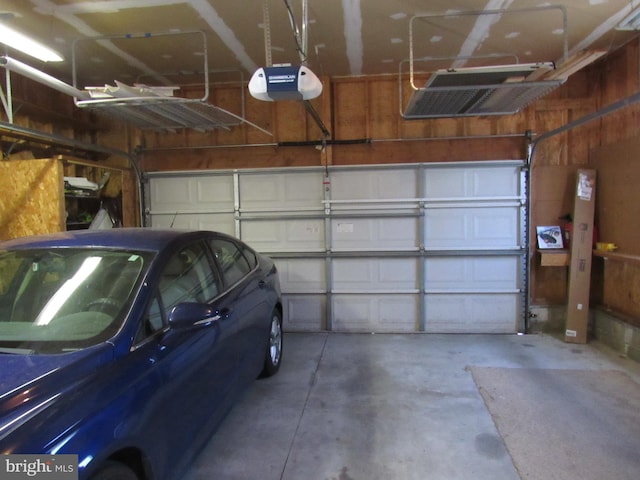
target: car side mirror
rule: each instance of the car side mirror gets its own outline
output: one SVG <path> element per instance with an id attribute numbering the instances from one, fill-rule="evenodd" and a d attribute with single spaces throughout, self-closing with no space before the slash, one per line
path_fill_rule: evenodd
<path id="1" fill-rule="evenodd" d="M 191 327 L 199 323 L 205 322 L 208 320 L 215 320 L 216 311 L 211 306 L 205 303 L 187 302 L 176 304 L 176 306 L 170 312 L 168 321 L 170 326 L 174 328 L 180 328 Z"/>

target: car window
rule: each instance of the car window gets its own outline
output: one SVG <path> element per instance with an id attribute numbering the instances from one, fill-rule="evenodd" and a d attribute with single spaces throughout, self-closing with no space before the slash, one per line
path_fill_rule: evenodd
<path id="1" fill-rule="evenodd" d="M 159 294 L 166 317 L 173 307 L 179 303 L 186 302 L 196 302 L 205 303 L 214 298 L 219 292 L 217 281 L 210 263 L 207 253 L 203 244 L 198 243 L 184 249 L 170 258 L 161 274 L 159 284 Z"/>
<path id="2" fill-rule="evenodd" d="M 0 348 L 5 349 L 17 348 L 30 350 L 34 353 L 68 351 L 103 341 L 111 336 L 123 322 L 126 309 L 131 303 L 139 280 L 143 274 L 149 255 L 131 251 L 115 250 L 104 250 L 96 248 L 60 248 L 52 250 L 40 249 L 4 252 L 0 257 Z"/>
<path id="3" fill-rule="evenodd" d="M 218 266 L 227 286 L 233 285 L 239 281 L 253 269 L 236 243 L 223 239 L 212 239 L 209 242 Z"/>
<path id="4" fill-rule="evenodd" d="M 165 322 L 163 318 L 160 301 L 157 294 L 153 296 L 146 313 L 141 323 L 138 327 L 134 343 L 137 344 L 154 334 L 154 333 L 163 329 L 165 325 Z"/>
<path id="5" fill-rule="evenodd" d="M 250 266 L 250 269 L 253 270 L 257 265 L 257 260 L 255 252 L 252 250 L 247 246 L 243 244 L 241 247 L 242 252 L 247 260 Z"/>
<path id="6" fill-rule="evenodd" d="M 0 264 L 1 271 L 0 272 L 0 296 L 5 296 L 14 285 L 15 288 L 15 283 L 18 278 L 17 273 L 23 262 L 21 258 L 4 255 L 3 260 Z"/>
<path id="7" fill-rule="evenodd" d="M 168 318 L 172 309 L 179 303 L 186 302 L 208 303 L 218 295 L 220 291 L 218 278 L 214 272 L 205 245 L 198 243 L 185 248 L 169 258 L 161 272 L 158 287 L 149 305 L 136 334 L 135 343 L 139 343 L 150 336 L 168 326 Z"/>

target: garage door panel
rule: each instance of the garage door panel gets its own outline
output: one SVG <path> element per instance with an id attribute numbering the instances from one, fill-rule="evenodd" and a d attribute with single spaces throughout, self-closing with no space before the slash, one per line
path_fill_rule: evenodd
<path id="1" fill-rule="evenodd" d="M 425 287 L 427 291 L 434 290 L 508 290 L 513 291 L 519 288 L 519 279 L 520 259 L 516 256 L 490 256 L 474 257 L 456 256 L 454 257 L 442 257 L 426 258 L 425 263 Z"/>
<path id="2" fill-rule="evenodd" d="M 186 178 L 160 178 L 154 180 L 151 184 L 150 192 L 151 202 L 154 210 L 161 211 L 176 211 L 179 206 L 190 208 L 192 205 L 192 197 L 190 193 L 190 186 L 191 180 Z"/>
<path id="3" fill-rule="evenodd" d="M 326 329 L 326 297 L 324 294 L 320 295 L 299 295 L 283 294 L 282 298 L 284 311 L 283 328 L 287 331 L 318 331 Z"/>
<path id="4" fill-rule="evenodd" d="M 225 209 L 232 210 L 233 206 L 233 178 L 230 176 L 216 176 L 210 177 L 196 178 L 194 184 L 195 200 L 200 207 L 205 206 L 212 209 Z"/>
<path id="5" fill-rule="evenodd" d="M 360 169 L 348 171 L 331 171 L 331 200 L 345 200 L 349 201 L 412 198 L 419 197 L 416 171 L 412 169 L 393 169 L 373 170 Z"/>
<path id="6" fill-rule="evenodd" d="M 281 287 L 283 293 L 326 293 L 326 288 L 325 262 L 324 259 L 300 259 L 278 258 L 274 258 L 277 265 Z"/>
<path id="7" fill-rule="evenodd" d="M 369 258 L 347 259 L 340 258 L 332 261 L 332 273 L 334 289 L 338 291 L 349 291 L 360 290 L 364 292 L 387 291 L 415 291 L 419 288 L 418 281 L 418 259 L 409 258 L 389 259 L 390 258 L 374 259 Z"/>
<path id="8" fill-rule="evenodd" d="M 373 251 L 398 250 L 417 250 L 417 237 L 418 223 L 416 218 L 406 217 L 407 218 L 349 219 L 335 219 L 331 221 L 332 233 L 332 249 L 337 250 Z"/>
<path id="9" fill-rule="evenodd" d="M 158 228 L 193 229 L 194 230 L 210 230 L 222 232 L 231 235 L 235 234 L 234 214 L 168 214 L 166 215 L 152 215 L 151 220 L 151 226 Z"/>
<path id="10" fill-rule="evenodd" d="M 519 178 L 520 167 L 515 166 L 503 167 L 479 168 L 471 169 L 468 174 L 471 180 L 473 197 L 503 197 L 518 196 L 520 183 Z"/>
<path id="11" fill-rule="evenodd" d="M 324 230 L 324 222 L 320 220 L 303 220 L 280 219 L 271 221 L 254 221 L 246 220 L 241 224 L 242 239 L 259 251 L 267 253 L 272 252 L 316 252 L 325 250 Z"/>
<path id="12" fill-rule="evenodd" d="M 490 208 L 476 209 L 476 212 L 470 212 L 473 219 L 473 233 L 475 238 L 482 242 L 490 242 L 490 245 L 497 245 L 501 247 L 512 247 L 518 245 L 518 228 L 519 208 L 505 207 L 503 208 Z"/>
<path id="13" fill-rule="evenodd" d="M 511 197 L 518 196 L 519 190 L 519 166 L 515 165 L 506 166 L 460 167 L 462 166 L 429 168 L 425 169 L 425 183 L 426 199 L 431 200 L 437 200 L 453 198 L 466 199 L 496 197 Z"/>
<path id="14" fill-rule="evenodd" d="M 188 212 L 192 211 L 205 212 L 233 211 L 234 203 L 234 191 L 233 180 L 232 176 L 200 176 L 196 177 L 178 177 L 156 178 L 150 184 L 150 195 L 152 211 L 161 213 L 170 212 Z"/>
<path id="15" fill-rule="evenodd" d="M 425 248 L 445 248 L 449 246 L 454 242 L 458 245 L 466 243 L 466 239 L 470 236 L 467 218 L 462 211 L 448 209 L 444 210 L 430 211 L 425 214 Z"/>
<path id="16" fill-rule="evenodd" d="M 240 200 L 243 211 L 286 210 L 314 209 L 318 210 L 322 209 L 323 191 L 323 175 L 319 172 L 306 172 L 304 173 L 279 173 L 249 174 L 240 176 Z"/>
<path id="17" fill-rule="evenodd" d="M 374 296 L 368 295 L 346 295 L 334 294 L 332 298 L 332 307 L 334 315 L 332 326 L 333 330 L 343 332 L 364 332 L 393 333 L 415 332 L 417 327 L 418 311 L 418 297 L 414 295 L 378 295 Z"/>
<path id="18" fill-rule="evenodd" d="M 519 209 L 514 207 L 487 207 L 485 208 L 441 208 L 429 210 L 425 214 L 425 247 L 441 249 L 460 249 L 515 248 L 518 244 Z"/>
<path id="19" fill-rule="evenodd" d="M 518 311 L 519 303 L 519 296 L 512 294 L 493 294 L 489 295 L 477 294 L 459 294 L 428 294 L 425 299 L 425 331 L 429 333 L 514 333 L 516 329 L 516 317 L 513 313 Z"/>

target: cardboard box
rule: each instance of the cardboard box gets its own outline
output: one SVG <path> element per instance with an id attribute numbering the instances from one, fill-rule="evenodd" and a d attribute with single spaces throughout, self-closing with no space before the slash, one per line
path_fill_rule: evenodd
<path id="1" fill-rule="evenodd" d="M 568 250 L 554 250 L 550 251 L 546 250 L 547 251 L 539 251 L 541 259 L 540 263 L 542 267 L 543 266 L 568 266 L 570 262 L 570 256 Z"/>
<path id="2" fill-rule="evenodd" d="M 596 171 L 579 169 L 577 173 L 577 179 L 573 218 L 573 232 L 570 251 L 569 285 L 565 341 L 571 343 L 587 343 L 589 312 L 589 298 L 591 274 L 595 202 L 596 178 Z"/>

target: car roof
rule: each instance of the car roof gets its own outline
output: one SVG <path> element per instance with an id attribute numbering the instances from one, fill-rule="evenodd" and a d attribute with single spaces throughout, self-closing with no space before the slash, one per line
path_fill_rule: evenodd
<path id="1" fill-rule="evenodd" d="M 137 250 L 160 251 L 175 241 L 200 238 L 210 235 L 229 237 L 217 232 L 197 231 L 173 229 L 143 228 L 117 228 L 105 230 L 81 230 L 55 233 L 51 234 L 18 238 L 0 243 L 0 249 L 54 248 L 69 247 L 93 247 L 120 248 Z"/>

